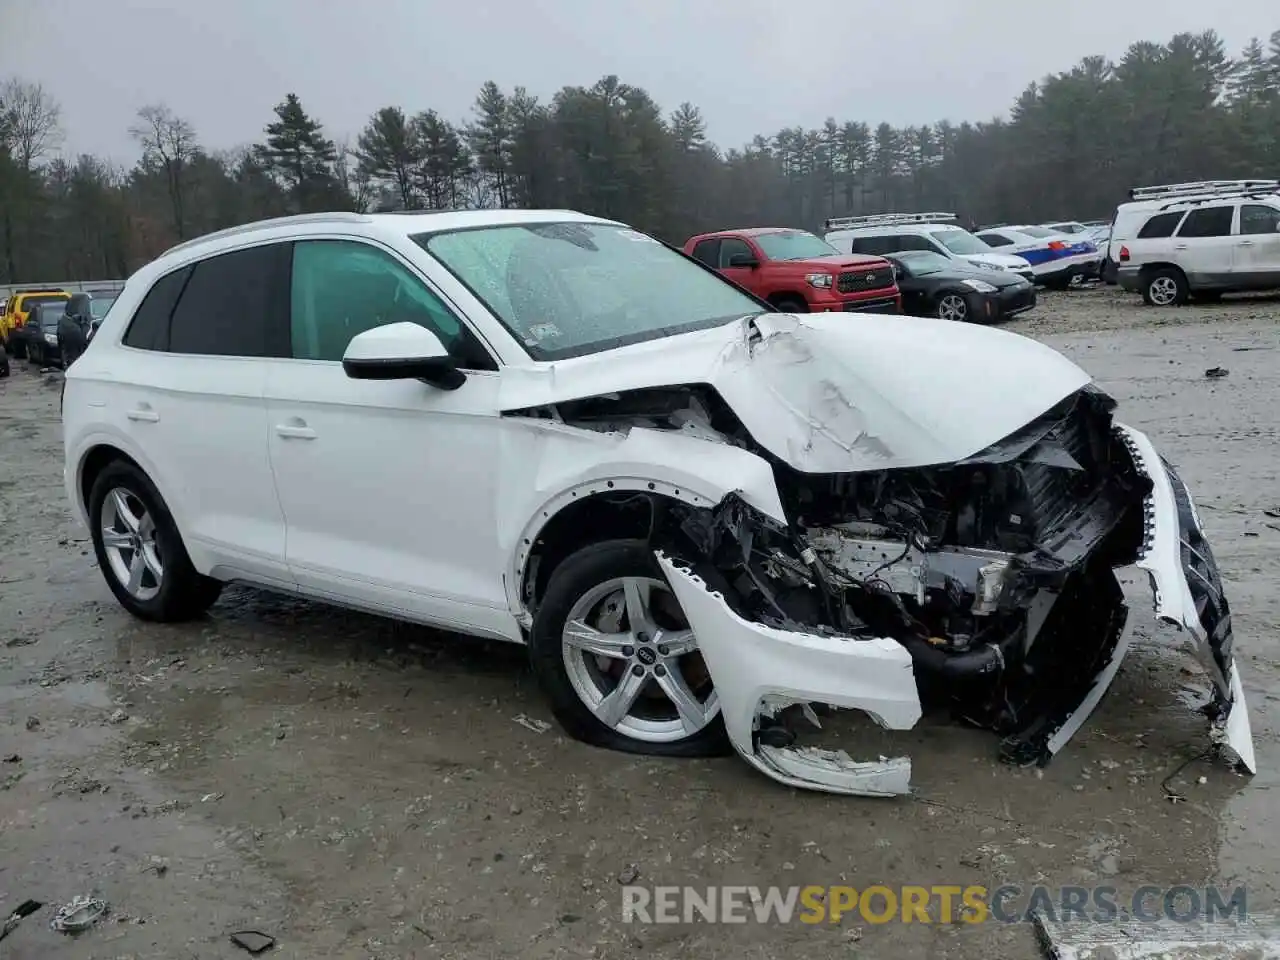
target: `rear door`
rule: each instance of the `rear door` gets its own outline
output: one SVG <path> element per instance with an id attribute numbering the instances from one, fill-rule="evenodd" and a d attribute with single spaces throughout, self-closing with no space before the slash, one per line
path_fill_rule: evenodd
<path id="1" fill-rule="evenodd" d="M 1231 283 L 1235 251 L 1237 240 L 1232 234 L 1237 215 L 1239 203 L 1216 203 L 1195 207 L 1189 211 L 1174 235 L 1172 247 L 1172 260 L 1184 270 L 1193 285 L 1225 285 Z"/>
<path id="2" fill-rule="evenodd" d="M 1280 287 L 1280 209 L 1263 203 L 1241 203 L 1234 270 L 1239 284 L 1257 288 L 1269 288 Z"/>
<path id="3" fill-rule="evenodd" d="M 231 578 L 239 576 L 291 585 L 284 554 L 284 522 L 268 457 L 265 388 L 268 358 L 287 351 L 288 244 L 277 243 L 241 249 L 213 256 L 169 273 L 154 284 L 132 319 L 118 351 L 86 352 L 83 362 L 111 362 L 109 411 L 149 462 L 145 465 L 175 516 L 197 568 Z"/>

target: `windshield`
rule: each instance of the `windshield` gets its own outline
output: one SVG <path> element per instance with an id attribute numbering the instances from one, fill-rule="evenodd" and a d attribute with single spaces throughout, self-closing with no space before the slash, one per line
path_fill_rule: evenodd
<path id="1" fill-rule="evenodd" d="M 616 224 L 559 222 L 539 224 L 497 226 L 418 235 L 413 239 L 449 269 L 501 321 L 535 360 L 550 360 L 583 355 L 717 325 L 766 309 L 731 283 L 644 234 Z"/>
<path id="2" fill-rule="evenodd" d="M 115 302 L 116 296 L 103 296 L 105 297 L 95 298 L 90 301 L 90 310 L 92 318 L 100 318 L 104 317 L 111 306 Z"/>
<path id="3" fill-rule="evenodd" d="M 891 259 L 900 262 L 909 272 L 913 276 L 922 276 L 946 270 L 954 269 L 952 262 L 949 258 L 933 251 L 914 250 L 894 254 Z"/>
<path id="4" fill-rule="evenodd" d="M 38 313 L 39 326 L 46 331 L 55 331 L 64 312 L 62 307 L 51 305 L 44 305 L 39 308 Z"/>
<path id="5" fill-rule="evenodd" d="M 932 237 L 953 253 L 960 255 L 986 254 L 992 252 L 992 248 L 980 239 L 965 230 L 957 228 L 933 232 Z"/>
<path id="6" fill-rule="evenodd" d="M 1015 229 L 1019 232 L 1031 237 L 1039 239 L 1049 238 L 1057 235 L 1061 232 L 1040 227 L 1032 226 L 1025 226 Z"/>
<path id="7" fill-rule="evenodd" d="M 840 252 L 831 245 L 813 234 L 801 231 L 787 231 L 757 235 L 753 238 L 769 260 L 797 260 L 836 255 Z"/>

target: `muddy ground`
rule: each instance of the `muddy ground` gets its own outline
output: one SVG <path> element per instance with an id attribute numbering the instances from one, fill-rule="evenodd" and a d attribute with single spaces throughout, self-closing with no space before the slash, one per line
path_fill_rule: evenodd
<path id="1" fill-rule="evenodd" d="M 619 876 L 650 884 L 1104 884 L 1247 883 L 1250 910 L 1273 909 L 1280 880 L 1276 722 L 1280 690 L 1280 484 L 1277 480 L 1280 301 L 1245 301 L 1161 312 L 1109 289 L 1046 295 L 1034 315 L 1010 327 L 1048 341 L 1085 365 L 1122 403 L 1124 419 L 1154 436 L 1196 494 L 1228 584 L 1262 772 L 1251 780 L 1197 760 L 1166 785 L 1186 800 L 1172 803 L 1161 781 L 1206 745 L 1206 726 L 1183 702 L 1206 683 L 1171 635 L 1149 623 L 1149 595 L 1135 594 L 1143 615 L 1133 651 L 1095 718 L 1044 771 L 1011 769 L 994 761 L 996 740 L 985 733 L 926 725 L 900 738 L 914 758 L 916 796 L 897 800 L 854 799 L 791 791 L 753 773 L 741 760 L 656 761 L 603 752 L 513 723 L 517 714 L 550 721 L 519 650 L 238 588 L 228 590 L 204 622 L 178 627 L 144 625 L 128 617 L 111 598 L 62 496 L 58 384 L 18 361 L 0 396 L 0 916 L 28 896 L 54 905 L 89 892 L 110 901 L 110 918 L 74 940 L 48 929 L 49 906 L 0 944 L 0 958 L 209 958 L 242 956 L 226 935 L 250 927 L 276 935 L 279 958 L 591 957 L 1035 957 L 1033 933 L 1025 925 L 870 925 L 852 916 L 837 926 L 622 924 Z M 1220 366 L 1230 375 L 1207 380 L 1205 369 Z"/>

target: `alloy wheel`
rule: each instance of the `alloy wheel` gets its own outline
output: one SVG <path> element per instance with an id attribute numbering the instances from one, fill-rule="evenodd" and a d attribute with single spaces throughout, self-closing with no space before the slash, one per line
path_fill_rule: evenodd
<path id="1" fill-rule="evenodd" d="M 719 714 L 719 703 L 693 634 L 668 586 L 661 580 L 645 577 L 621 577 L 602 582 L 581 596 L 570 610 L 562 635 L 562 654 L 569 681 L 578 697 L 603 725 L 625 736 L 645 742 L 673 742 L 693 736 L 708 726 Z"/>
<path id="2" fill-rule="evenodd" d="M 128 593 L 138 601 L 145 602 L 155 597 L 163 584 L 164 570 L 156 538 L 156 526 L 151 513 L 136 495 L 124 487 L 116 487 L 109 492 L 103 502 L 101 518 L 103 544 L 112 573 Z"/>
<path id="3" fill-rule="evenodd" d="M 1153 303 L 1160 306 L 1169 306 L 1176 301 L 1178 293 L 1177 285 L 1174 279 L 1168 276 L 1161 276 L 1154 279 L 1149 286 L 1149 296 Z"/>
<path id="4" fill-rule="evenodd" d="M 938 315 L 941 319 L 962 322 L 967 319 L 967 305 L 962 297 L 951 293 L 940 300 L 938 310 Z"/>

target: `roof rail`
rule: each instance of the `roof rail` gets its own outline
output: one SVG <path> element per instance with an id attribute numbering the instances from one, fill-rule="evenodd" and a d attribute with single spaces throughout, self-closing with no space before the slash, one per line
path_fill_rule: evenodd
<path id="1" fill-rule="evenodd" d="M 161 256 L 165 256 L 209 241 L 230 237 L 269 227 L 322 222 L 357 223 L 371 222 L 367 214 L 338 211 L 291 215 L 254 221 L 205 234 L 177 244 L 167 249 Z"/>
<path id="2" fill-rule="evenodd" d="M 1251 179 L 1253 180 L 1223 180 L 1190 182 L 1130 188 L 1129 193 L 1131 200 L 1155 200 L 1169 197 L 1207 195 L 1218 196 L 1256 192 L 1270 193 L 1280 191 L 1280 180 Z"/>
<path id="3" fill-rule="evenodd" d="M 1208 195 L 1203 194 L 1186 197 L 1176 198 L 1160 205 L 1157 209 L 1161 211 L 1165 211 L 1180 207 L 1190 207 L 1212 202 L 1235 199 L 1261 199 L 1274 198 L 1278 191 L 1263 190 L 1261 191 L 1245 191 Z"/>
<path id="4" fill-rule="evenodd" d="M 955 214 L 946 212 L 910 213 L 889 213 L 855 216 L 835 217 L 826 219 L 825 228 L 829 230 L 837 228 L 897 225 L 938 223 L 956 220 Z"/>

